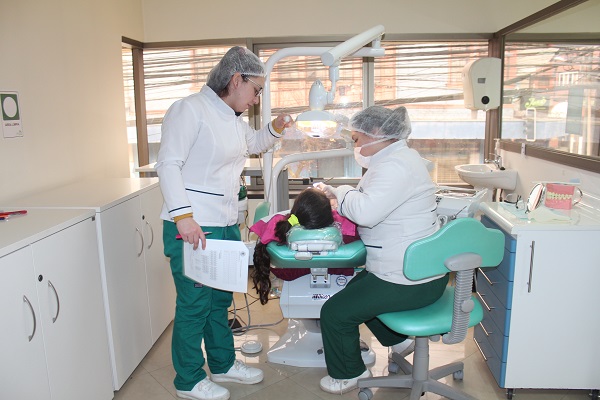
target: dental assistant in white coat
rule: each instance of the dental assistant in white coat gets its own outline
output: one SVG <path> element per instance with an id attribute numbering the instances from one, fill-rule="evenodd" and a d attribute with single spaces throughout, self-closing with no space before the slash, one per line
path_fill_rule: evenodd
<path id="1" fill-rule="evenodd" d="M 430 235 L 439 229 L 436 212 L 435 186 L 424 162 L 417 151 L 408 147 L 406 140 L 411 132 L 410 120 L 405 106 L 393 110 L 378 106 L 372 106 L 354 115 L 350 121 L 356 160 L 366 171 L 356 188 L 346 185 L 335 188 L 327 185 L 318 186 L 331 198 L 337 200 L 338 213 L 358 224 L 358 232 L 367 249 L 366 268 L 355 276 L 346 287 L 329 299 L 322 307 L 320 318 L 328 375 L 321 380 L 320 387 L 327 392 L 341 394 L 356 388 L 358 379 L 372 376 L 361 358 L 359 325 L 365 323 L 381 343 L 404 355 L 408 354 L 414 346 L 413 341 L 388 329 L 375 317 L 383 313 L 420 308 L 435 302 L 442 294 L 448 281 L 447 275 L 412 282 L 403 275 L 403 256 L 408 245 L 417 240 Z"/>
<path id="2" fill-rule="evenodd" d="M 240 188 L 240 176 L 249 154 L 261 153 L 271 148 L 285 127 L 291 125 L 291 117 L 280 115 L 261 130 L 253 130 L 239 115 L 258 102 L 265 80 L 265 66 L 255 54 L 242 47 L 232 47 L 209 73 L 206 85 L 197 93 L 175 102 L 166 113 L 162 127 L 162 137 L 156 168 L 165 202 L 161 214 L 164 221 L 163 239 L 166 256 L 170 257 L 170 264 L 177 292 L 177 298 L 172 341 L 172 357 L 176 375 L 174 382 L 178 398 L 201 400 L 226 400 L 230 397 L 229 390 L 213 382 L 233 382 L 252 385 L 263 380 L 263 372 L 259 369 L 246 366 L 243 362 L 236 360 L 233 337 L 228 321 L 228 308 L 232 302 L 232 293 L 211 288 L 190 280 L 183 273 L 183 241 L 192 244 L 195 250 L 199 245 L 204 249 L 206 245 L 206 232 L 211 231 L 211 239 L 241 241 L 238 225 L 238 195 Z M 211 374 L 210 379 L 203 368 L 205 361 L 201 346 L 203 341 L 206 352 L 206 358 Z M 175 240 L 178 233 L 183 240 Z"/>

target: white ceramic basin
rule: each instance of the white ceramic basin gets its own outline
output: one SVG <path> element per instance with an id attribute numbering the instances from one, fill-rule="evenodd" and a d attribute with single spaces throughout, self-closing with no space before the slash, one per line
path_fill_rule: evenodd
<path id="1" fill-rule="evenodd" d="M 475 188 L 501 189 L 510 190 L 514 190 L 516 186 L 517 176 L 517 171 L 508 169 L 502 170 L 496 168 L 495 165 L 487 164 L 464 164 L 455 166 L 455 169 L 461 179 Z"/>

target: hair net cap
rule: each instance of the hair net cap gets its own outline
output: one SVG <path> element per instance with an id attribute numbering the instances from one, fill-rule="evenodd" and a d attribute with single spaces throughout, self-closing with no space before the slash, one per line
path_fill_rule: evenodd
<path id="1" fill-rule="evenodd" d="M 371 137 L 395 139 L 407 139 L 411 132 L 411 122 L 406 108 L 402 106 L 392 110 L 381 106 L 372 106 L 355 114 L 350 120 L 348 130 L 361 132 Z"/>
<path id="2" fill-rule="evenodd" d="M 259 57 L 246 48 L 238 46 L 235 46 L 228 50 L 227 52 L 213 69 L 209 72 L 207 80 L 207 85 L 214 91 L 218 93 L 227 86 L 231 78 L 235 73 L 239 73 L 243 75 L 266 77 L 265 66 Z"/>

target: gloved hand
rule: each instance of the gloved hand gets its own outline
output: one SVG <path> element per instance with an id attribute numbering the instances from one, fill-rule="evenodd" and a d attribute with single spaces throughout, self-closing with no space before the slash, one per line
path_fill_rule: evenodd
<path id="1" fill-rule="evenodd" d="M 335 194 L 335 188 L 329 185 L 327 185 L 322 182 L 318 182 L 313 184 L 313 188 L 314 187 L 324 192 L 328 199 L 335 199 L 337 198 Z"/>

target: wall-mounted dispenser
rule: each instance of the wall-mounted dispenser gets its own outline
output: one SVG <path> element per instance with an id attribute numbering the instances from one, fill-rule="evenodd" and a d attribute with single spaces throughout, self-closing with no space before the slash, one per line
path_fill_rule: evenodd
<path id="1" fill-rule="evenodd" d="M 500 104 L 501 94 L 501 61 L 499 58 L 487 57 L 469 62 L 463 69 L 462 75 L 463 79 L 464 101 L 465 107 L 472 110 L 488 110 L 498 108 Z"/>

